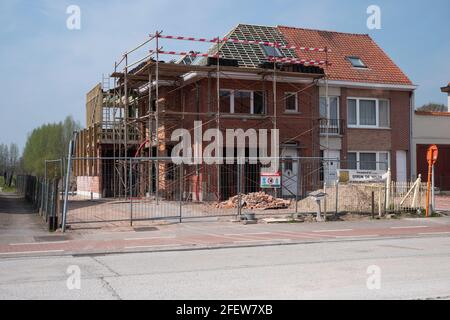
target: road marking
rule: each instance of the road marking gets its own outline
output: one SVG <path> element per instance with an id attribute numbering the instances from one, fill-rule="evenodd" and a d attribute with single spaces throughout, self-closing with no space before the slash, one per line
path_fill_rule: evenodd
<path id="1" fill-rule="evenodd" d="M 431 233 L 419 233 L 419 235 L 450 235 L 450 232 L 433 232 L 435 233 L 429 232 Z"/>
<path id="2" fill-rule="evenodd" d="M 35 254 L 40 253 L 38 254 L 45 253 L 57 253 L 64 252 L 64 250 L 49 250 L 47 251 L 35 251 L 17 252 L 12 252 L 0 253 L 0 255 L 8 255 L 25 254 Z"/>
<path id="3" fill-rule="evenodd" d="M 291 241 L 293 240 L 289 239 L 283 238 L 285 239 L 269 239 L 251 240 L 245 240 L 233 241 L 233 243 L 253 243 L 268 242 L 277 241 L 281 241 L 286 242 Z"/>
<path id="4" fill-rule="evenodd" d="M 308 238 L 312 239 L 310 238 L 334 238 L 334 236 L 325 234 L 309 233 L 302 233 L 286 232 L 282 232 L 284 233 L 279 233 L 288 236 L 295 237 Z"/>
<path id="5" fill-rule="evenodd" d="M 273 234 L 273 232 L 260 232 L 258 233 L 251 233 L 235 234 L 224 234 L 224 236 L 234 237 L 237 236 L 253 236 L 264 235 Z"/>
<path id="6" fill-rule="evenodd" d="M 344 232 L 353 231 L 353 229 L 338 229 L 336 230 L 316 230 L 311 232 L 316 233 L 325 233 L 340 232 Z"/>
<path id="7" fill-rule="evenodd" d="M 408 226 L 404 227 L 391 227 L 391 229 L 415 229 L 430 228 L 427 226 Z"/>
<path id="8" fill-rule="evenodd" d="M 154 237 L 138 238 L 127 238 L 123 240 L 126 241 L 137 241 L 148 240 L 163 239 L 161 240 L 168 239 L 174 239 L 177 237 L 173 236 L 169 236 L 165 237 Z"/>
<path id="9" fill-rule="evenodd" d="M 31 245 L 39 245 L 56 244 L 62 244 L 71 242 L 69 241 L 57 241 L 55 242 L 42 242 L 24 243 L 17 243 L 9 244 L 10 246 L 14 246 Z"/>
<path id="10" fill-rule="evenodd" d="M 171 244 L 167 245 L 163 245 L 145 246 L 141 246 L 125 247 L 126 250 L 143 249 L 152 249 L 162 247 L 174 247 L 180 245 L 178 244 Z"/>
<path id="11" fill-rule="evenodd" d="M 380 237 L 380 235 L 361 235 L 357 236 L 336 236 L 335 238 L 341 239 L 344 238 L 365 238 Z"/>

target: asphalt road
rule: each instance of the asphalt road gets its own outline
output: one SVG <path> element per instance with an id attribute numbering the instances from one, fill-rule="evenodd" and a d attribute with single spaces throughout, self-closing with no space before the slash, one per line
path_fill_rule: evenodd
<path id="1" fill-rule="evenodd" d="M 443 235 L 430 237 L 329 242 L 294 245 L 210 250 L 117 254 L 113 255 L 10 258 L 0 259 L 0 299 L 233 299 L 440 299 L 450 299 L 450 236 Z M 80 289 L 76 289 L 78 267 L 80 272 Z M 371 289 L 367 287 L 368 279 Z M 68 268 L 72 273 L 67 275 Z"/>

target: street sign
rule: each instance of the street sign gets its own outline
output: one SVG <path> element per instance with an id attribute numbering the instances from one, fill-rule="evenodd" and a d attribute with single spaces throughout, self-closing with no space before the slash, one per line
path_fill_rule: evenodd
<path id="1" fill-rule="evenodd" d="M 433 196 L 434 194 L 434 179 L 433 175 L 434 171 L 434 167 L 438 159 L 438 155 L 439 153 L 437 145 L 433 145 L 429 147 L 427 154 L 427 161 L 429 165 L 428 172 L 427 192 L 426 199 L 426 217 L 430 217 L 430 198 L 433 192 Z"/>
<path id="2" fill-rule="evenodd" d="M 427 160 L 429 165 L 431 166 L 435 165 L 438 159 L 439 151 L 437 146 L 435 144 L 428 149 L 427 156 Z"/>
<path id="3" fill-rule="evenodd" d="M 352 182 L 381 182 L 386 180 L 387 171 L 372 171 L 350 170 L 338 170 L 339 182 L 345 183 Z"/>
<path id="4" fill-rule="evenodd" d="M 276 189 L 280 189 L 281 187 L 281 175 L 278 171 L 277 173 L 261 173 L 260 186 L 261 188 L 266 189 L 271 189 L 269 188 Z"/>

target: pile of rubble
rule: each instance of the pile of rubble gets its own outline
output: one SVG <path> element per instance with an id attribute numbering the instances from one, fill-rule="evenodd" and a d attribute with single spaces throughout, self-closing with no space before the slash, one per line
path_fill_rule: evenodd
<path id="1" fill-rule="evenodd" d="M 263 192 L 256 192 L 258 193 L 253 193 L 241 195 L 241 207 L 246 209 L 255 210 L 287 209 L 290 205 L 290 201 L 282 199 L 276 198 Z M 227 201 L 218 204 L 216 208 L 224 209 L 228 209 L 237 208 L 239 204 L 239 195 L 232 197 Z"/>

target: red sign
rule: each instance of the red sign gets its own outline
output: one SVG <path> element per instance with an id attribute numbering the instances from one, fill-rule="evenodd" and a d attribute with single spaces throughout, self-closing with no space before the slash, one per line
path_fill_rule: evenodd
<path id="1" fill-rule="evenodd" d="M 427 156 L 427 160 L 429 165 L 431 166 L 435 165 L 438 159 L 438 157 L 439 151 L 437 146 L 435 144 L 428 149 Z"/>

